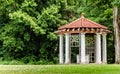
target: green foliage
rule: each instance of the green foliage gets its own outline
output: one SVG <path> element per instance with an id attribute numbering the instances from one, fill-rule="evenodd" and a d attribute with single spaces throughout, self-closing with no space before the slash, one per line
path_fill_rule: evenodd
<path id="1" fill-rule="evenodd" d="M 116 0 L 112 2 L 113 6 L 117 6 L 120 7 L 120 1 L 118 0 Z"/>
<path id="2" fill-rule="evenodd" d="M 4 61 L 0 60 L 0 64 L 3 65 L 24 65 L 24 62 L 16 60 L 6 61 Z"/>
<path id="3" fill-rule="evenodd" d="M 39 26 L 37 24 L 35 21 L 36 19 L 35 18 L 28 15 L 27 14 L 27 13 L 21 11 L 17 11 L 11 14 L 10 15 L 10 19 L 14 21 L 13 23 L 15 24 L 19 24 L 20 22 L 21 26 L 23 23 L 23 26 L 29 26 L 31 30 L 32 28 L 33 30 L 32 31 L 36 32 L 34 33 L 36 34 L 40 34 L 38 33 L 43 34 L 45 34 L 44 30 Z"/>

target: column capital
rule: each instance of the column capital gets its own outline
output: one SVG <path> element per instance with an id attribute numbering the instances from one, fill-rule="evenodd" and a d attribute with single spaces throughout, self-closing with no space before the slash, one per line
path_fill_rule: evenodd
<path id="1" fill-rule="evenodd" d="M 63 34 L 59 34 L 59 36 L 63 36 Z"/>
<path id="2" fill-rule="evenodd" d="M 96 33 L 94 34 L 99 35 L 100 34 L 101 35 L 103 33 Z"/>
<path id="3" fill-rule="evenodd" d="M 87 33 L 83 32 L 79 34 L 84 35 Z"/>
<path id="4" fill-rule="evenodd" d="M 102 33 L 102 36 L 106 36 L 108 34 L 106 33 Z"/>
<path id="5" fill-rule="evenodd" d="M 65 33 L 65 35 L 70 35 L 70 33 Z"/>

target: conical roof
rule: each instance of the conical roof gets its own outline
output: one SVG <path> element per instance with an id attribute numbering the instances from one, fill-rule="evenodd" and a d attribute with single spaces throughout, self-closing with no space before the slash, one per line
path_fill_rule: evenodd
<path id="1" fill-rule="evenodd" d="M 59 30 L 54 33 L 63 33 L 61 34 L 68 33 L 79 33 L 83 32 L 88 33 L 93 33 L 106 32 L 110 32 L 107 27 L 98 23 L 92 21 L 84 17 L 84 13 L 82 13 L 81 18 L 78 19 L 65 25 L 59 27 L 58 29 Z"/>
<path id="2" fill-rule="evenodd" d="M 84 17 L 84 13 L 83 12 L 81 18 L 78 19 L 68 24 L 62 26 L 57 29 L 63 29 L 68 28 L 66 29 L 71 28 L 99 28 L 106 29 L 108 28 L 102 25 L 87 19 Z"/>

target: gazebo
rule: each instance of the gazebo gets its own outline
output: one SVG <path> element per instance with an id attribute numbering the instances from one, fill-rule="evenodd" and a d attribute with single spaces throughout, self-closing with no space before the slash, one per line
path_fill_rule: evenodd
<path id="1" fill-rule="evenodd" d="M 59 33 L 59 63 L 61 64 L 65 64 L 63 63 L 68 64 L 72 62 L 70 61 L 74 58 L 71 57 L 71 53 L 73 53 L 71 51 L 75 50 L 76 52 L 76 62 L 79 63 L 85 64 L 86 63 L 95 63 L 99 64 L 103 63 L 107 63 L 107 59 L 106 38 L 107 33 L 110 32 L 107 27 L 103 26 L 104 25 L 99 24 L 87 19 L 87 18 L 84 17 L 84 13 L 82 13 L 81 18 L 78 19 L 68 24 L 61 26 L 60 26 L 56 32 L 58 35 Z M 65 40 L 64 42 L 64 38 L 65 36 Z M 65 46 L 65 50 L 64 49 Z M 65 51 L 65 55 L 64 52 Z M 65 57 L 65 61 L 64 59 Z"/>

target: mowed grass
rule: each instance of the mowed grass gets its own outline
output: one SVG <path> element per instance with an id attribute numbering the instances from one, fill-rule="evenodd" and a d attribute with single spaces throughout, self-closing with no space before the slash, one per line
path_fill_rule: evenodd
<path id="1" fill-rule="evenodd" d="M 103 65 L 91 64 L 86 65 L 76 64 L 72 65 L 74 64 L 70 65 L 0 65 L 0 74 L 120 74 L 120 65 L 115 64 L 109 65 L 105 65 L 101 64 Z"/>

